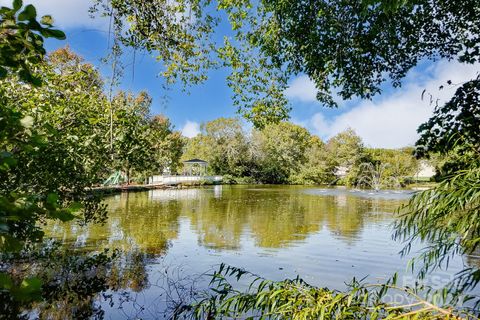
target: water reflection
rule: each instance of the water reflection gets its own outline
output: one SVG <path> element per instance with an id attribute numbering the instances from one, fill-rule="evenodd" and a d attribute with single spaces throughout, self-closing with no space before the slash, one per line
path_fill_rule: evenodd
<path id="1" fill-rule="evenodd" d="M 81 227 L 74 224 L 57 223 L 49 228 L 48 234 L 58 239 L 62 239 L 64 243 L 74 243 L 78 248 L 79 244 L 86 249 L 101 250 L 105 248 L 116 249 L 127 252 L 135 250 L 152 255 L 159 255 L 165 253 L 168 248 L 169 240 L 177 238 L 179 223 L 178 218 L 181 206 L 178 201 L 171 201 L 164 203 L 159 203 L 150 200 L 147 194 L 130 194 L 126 193 L 106 199 L 106 203 L 109 207 L 109 219 L 105 225 L 89 225 Z"/>
<path id="2" fill-rule="evenodd" d="M 399 202 L 377 198 L 362 198 L 346 193 L 320 197 L 307 193 L 301 188 L 270 187 L 260 188 L 247 188 L 237 187 L 224 190 L 222 200 L 210 197 L 205 193 L 195 201 L 183 203 L 185 207 L 183 211 L 189 218 L 194 229 L 200 235 L 200 244 L 217 249 L 234 249 L 240 247 L 240 239 L 243 234 L 249 234 L 255 241 L 255 246 L 271 248 L 287 247 L 295 243 L 306 239 L 310 234 L 315 233 L 325 227 L 335 235 L 347 241 L 354 241 L 361 231 L 366 220 L 381 220 L 382 216 L 377 213 L 393 212 Z"/>
<path id="3" fill-rule="evenodd" d="M 115 195 L 105 200 L 110 210 L 108 224 L 81 227 L 71 224 L 57 224 L 48 226 L 49 234 L 71 245 L 84 250 L 120 249 L 122 253 L 121 259 L 111 269 L 112 278 L 107 282 L 110 289 L 142 293 L 142 305 L 161 308 L 165 306 L 156 300 L 165 293 L 155 285 L 163 280 L 168 265 L 182 265 L 181 274 L 201 273 L 222 262 L 244 268 L 268 278 L 279 280 L 300 275 L 310 283 L 342 290 L 345 281 L 370 275 L 369 282 L 384 281 L 395 272 L 402 272 L 408 263 L 397 254 L 403 245 L 391 239 L 391 224 L 396 208 L 410 197 L 409 191 L 394 191 L 370 192 L 362 190 L 328 189 L 294 186 L 216 186 L 193 189 L 173 189 Z M 463 261 L 452 261 L 453 270 L 460 270 Z M 109 308 L 109 314 L 114 318 L 119 314 Z M 124 298 L 116 293 L 117 302 Z M 108 305 L 104 303 L 103 308 L 108 309 Z"/>
<path id="4" fill-rule="evenodd" d="M 177 238 L 181 218 L 186 218 L 189 222 L 192 232 L 196 235 L 198 245 L 219 250 L 238 250 L 242 245 L 242 236 L 251 237 L 256 246 L 266 248 L 279 248 L 292 246 L 325 228 L 334 236 L 348 243 L 354 243 L 366 223 L 377 223 L 385 219 L 389 220 L 396 207 L 407 197 L 406 193 L 395 193 L 388 196 L 376 194 L 370 197 L 346 190 L 305 188 L 301 187 L 241 187 L 216 186 L 211 188 L 189 189 L 155 190 L 139 193 L 125 193 L 108 198 L 107 203 L 110 209 L 109 220 L 105 226 L 94 225 L 81 228 L 74 225 L 55 225 L 50 229 L 53 235 L 66 241 L 73 241 L 75 245 L 96 248 L 114 248 L 125 250 L 137 249 L 152 255 L 160 255 L 168 249 L 169 241 Z"/>
<path id="5" fill-rule="evenodd" d="M 118 252 L 113 260 L 111 254 L 101 253 L 93 255 L 66 245 L 60 246 L 55 243 L 46 242 L 38 247 L 33 256 L 22 260 L 6 258 L 2 263 L 2 271 L 9 273 L 14 282 L 21 282 L 34 276 L 42 284 L 41 298 L 33 300 L 14 298 L 5 291 L 0 290 L 0 319 L 103 319 L 105 314 L 102 301 L 112 300 L 113 293 L 124 292 L 123 299 L 129 299 L 129 292 L 140 292 L 146 289 L 148 285 L 148 275 L 146 266 L 150 259 L 147 254 L 138 251 L 126 252 Z"/>

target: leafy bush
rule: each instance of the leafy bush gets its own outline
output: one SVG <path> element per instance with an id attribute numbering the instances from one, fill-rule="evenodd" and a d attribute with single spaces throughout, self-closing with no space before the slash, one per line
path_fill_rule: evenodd
<path id="1" fill-rule="evenodd" d="M 222 176 L 222 184 L 228 184 L 230 185 L 237 184 L 237 178 L 236 178 L 231 175 L 227 174 Z"/>
<path id="2" fill-rule="evenodd" d="M 250 319 L 372 319 L 456 319 L 460 316 L 471 317 L 467 314 L 440 307 L 420 298 L 416 290 L 409 288 L 403 288 L 396 286 L 396 275 L 384 284 L 367 285 L 353 279 L 344 292 L 311 286 L 298 277 L 292 280 L 274 281 L 266 280 L 241 269 L 222 264 L 217 272 L 213 273 L 210 285 L 210 291 L 200 296 L 199 300 L 191 304 L 178 306 L 174 317 L 184 316 L 194 319 L 219 319 L 223 318 Z M 402 305 L 390 304 L 384 302 L 387 296 L 395 292 L 399 293 L 409 302 Z M 240 286 L 244 277 L 248 277 L 248 288 L 244 291 L 236 289 L 231 281 L 237 282 Z"/>
<path id="3" fill-rule="evenodd" d="M 249 185 L 250 184 L 256 184 L 258 183 L 255 179 L 254 177 L 250 177 L 246 176 L 248 177 L 236 177 L 235 179 L 237 184 Z"/>
<path id="4" fill-rule="evenodd" d="M 448 268 L 449 262 L 454 256 L 475 254 L 479 247 L 480 241 L 480 221 L 479 217 L 480 205 L 480 168 L 472 168 L 457 172 L 454 176 L 445 179 L 434 188 L 415 194 L 408 204 L 400 209 L 400 215 L 395 225 L 394 237 L 407 243 L 402 253 L 407 254 L 414 242 L 421 241 L 429 244 L 418 257 L 411 261 L 412 270 L 417 261 L 420 261 L 419 277 L 423 278 L 432 270 L 438 268 Z M 480 282 L 480 269 L 476 266 L 470 266 L 461 271 L 448 286 L 451 292 L 459 295 L 475 288 Z M 477 305 L 480 305 L 480 297 L 476 296 Z"/>

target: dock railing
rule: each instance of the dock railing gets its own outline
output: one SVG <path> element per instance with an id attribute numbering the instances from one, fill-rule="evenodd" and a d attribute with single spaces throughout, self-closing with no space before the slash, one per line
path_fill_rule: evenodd
<path id="1" fill-rule="evenodd" d="M 202 176 L 180 175 L 153 175 L 148 180 L 148 184 L 153 185 L 157 184 L 160 185 L 173 185 L 193 183 L 199 183 L 204 181 L 208 183 L 219 183 L 223 180 L 222 176 Z"/>

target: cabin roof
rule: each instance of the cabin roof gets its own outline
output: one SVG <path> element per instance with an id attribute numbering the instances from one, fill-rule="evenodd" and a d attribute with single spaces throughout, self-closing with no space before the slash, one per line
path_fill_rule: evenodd
<path id="1" fill-rule="evenodd" d="M 193 159 L 188 160 L 182 162 L 185 164 L 206 164 L 209 162 L 200 159 L 195 158 Z"/>

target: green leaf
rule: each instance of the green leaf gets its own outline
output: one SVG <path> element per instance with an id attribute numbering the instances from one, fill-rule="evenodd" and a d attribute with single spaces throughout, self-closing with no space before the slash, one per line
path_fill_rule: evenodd
<path id="1" fill-rule="evenodd" d="M 34 19 L 36 18 L 37 14 L 35 7 L 32 5 L 27 5 L 23 11 L 19 14 L 18 19 L 22 21 L 24 21 Z"/>
<path id="2" fill-rule="evenodd" d="M 23 280 L 21 284 L 20 288 L 24 289 L 27 292 L 32 292 L 37 291 L 41 289 L 41 284 L 42 284 L 40 279 L 35 277 L 31 277 L 33 278 L 28 278 Z"/>
<path id="3" fill-rule="evenodd" d="M 58 39 L 59 40 L 65 40 L 66 38 L 66 36 L 64 32 L 60 30 L 54 29 L 43 29 L 40 31 L 43 36 L 47 38 L 49 37 Z"/>
<path id="4" fill-rule="evenodd" d="M 68 208 L 71 213 L 73 213 L 80 210 L 84 207 L 82 203 L 78 202 L 72 202 L 74 203 L 70 204 L 69 208 Z"/>
<path id="5" fill-rule="evenodd" d="M 7 274 L 2 272 L 1 274 L 0 272 L 0 288 L 10 290 L 13 284 L 11 277 Z"/>
<path id="6" fill-rule="evenodd" d="M 3 152 L 1 153 L 0 154 L 0 169 L 5 170 L 14 166 L 17 164 L 17 160 L 9 153 L 7 152 Z"/>
<path id="7" fill-rule="evenodd" d="M 50 215 L 53 219 L 57 219 L 63 222 L 66 222 L 71 221 L 76 218 L 70 211 L 66 210 L 58 210 L 60 211 L 55 211 L 50 213 Z"/>
<path id="8" fill-rule="evenodd" d="M 42 81 L 40 77 L 35 76 L 31 76 L 30 79 L 30 83 L 36 87 L 38 87 L 42 85 Z"/>
<path id="9" fill-rule="evenodd" d="M 54 193 L 49 193 L 47 197 L 47 203 L 53 206 L 56 206 L 57 204 L 57 202 L 59 198 L 58 194 Z"/>
<path id="10" fill-rule="evenodd" d="M 41 296 L 41 291 L 42 283 L 40 279 L 36 277 L 32 277 L 23 280 L 19 288 L 14 291 L 14 294 L 17 299 L 25 301 L 40 300 Z"/>
<path id="11" fill-rule="evenodd" d="M 5 68 L 0 66 L 0 79 L 1 79 L 5 78 L 8 74 L 7 70 Z"/>
<path id="12" fill-rule="evenodd" d="M 17 11 L 20 10 L 23 5 L 23 1 L 21 0 L 14 0 L 13 3 L 13 9 L 15 12 L 19 12 Z"/>
<path id="13" fill-rule="evenodd" d="M 17 239 L 7 234 L 2 234 L 4 235 L 0 235 L 0 250 L 3 252 L 16 252 L 20 251 L 23 247 L 22 243 Z"/>

